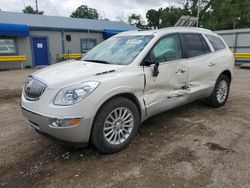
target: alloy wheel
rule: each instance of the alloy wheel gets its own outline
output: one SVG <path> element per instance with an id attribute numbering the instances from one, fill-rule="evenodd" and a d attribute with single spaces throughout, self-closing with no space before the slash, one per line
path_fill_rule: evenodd
<path id="1" fill-rule="evenodd" d="M 218 86 L 216 93 L 216 98 L 219 103 L 222 103 L 226 100 L 228 92 L 228 85 L 226 81 L 227 80 L 221 80 L 221 81 Z"/>
<path id="2" fill-rule="evenodd" d="M 134 118 L 132 112 L 128 109 L 124 107 L 120 107 L 118 108 L 117 108 L 110 113 L 106 119 L 104 125 L 103 133 L 105 138 L 108 143 L 114 145 L 118 145 L 126 141 L 127 139 L 130 135 L 132 131 L 134 124 Z"/>

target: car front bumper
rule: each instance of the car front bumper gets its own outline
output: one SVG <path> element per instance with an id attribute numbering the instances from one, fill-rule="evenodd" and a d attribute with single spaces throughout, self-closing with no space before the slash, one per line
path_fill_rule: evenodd
<path id="1" fill-rule="evenodd" d="M 83 117 L 65 117 L 65 119 L 76 118 L 80 118 L 80 121 L 78 125 L 66 127 L 55 127 L 51 126 L 51 120 L 56 119 L 61 119 L 61 117 L 52 116 L 45 114 L 43 114 L 29 110 L 29 109 L 23 107 L 21 108 L 23 116 L 27 119 L 30 125 L 40 134 L 50 138 L 54 138 L 57 140 L 74 145 L 85 145 L 88 143 L 90 135 L 91 129 L 91 127 L 93 120 L 92 118 L 86 119 Z"/>

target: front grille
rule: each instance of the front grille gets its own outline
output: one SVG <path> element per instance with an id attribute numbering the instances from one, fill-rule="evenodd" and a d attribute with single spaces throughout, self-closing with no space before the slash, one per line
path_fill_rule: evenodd
<path id="1" fill-rule="evenodd" d="M 30 76 L 31 77 L 28 77 L 25 83 L 24 90 L 25 98 L 28 100 L 32 101 L 39 100 L 39 98 L 44 92 L 47 87 L 48 86 L 44 83 Z"/>

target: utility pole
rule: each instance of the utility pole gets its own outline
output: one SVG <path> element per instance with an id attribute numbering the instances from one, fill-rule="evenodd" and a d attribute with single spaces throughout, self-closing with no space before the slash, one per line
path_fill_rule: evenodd
<path id="1" fill-rule="evenodd" d="M 199 20 L 200 12 L 201 4 L 201 0 L 198 0 L 198 5 L 197 14 L 197 18 L 196 27 L 199 27 Z"/>
<path id="2" fill-rule="evenodd" d="M 36 6 L 36 13 L 38 13 L 38 4 L 37 0 L 35 0 Z"/>

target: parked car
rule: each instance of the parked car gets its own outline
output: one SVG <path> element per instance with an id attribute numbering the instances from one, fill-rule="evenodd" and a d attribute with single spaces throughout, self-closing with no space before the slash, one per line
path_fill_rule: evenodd
<path id="1" fill-rule="evenodd" d="M 75 145 L 80 145 L 91 143 L 101 152 L 106 153 L 118 152 L 128 146 L 135 136 L 139 125 L 149 117 L 195 100 L 204 98 L 210 106 L 221 107 L 226 103 L 229 93 L 231 81 L 233 76 L 234 56 L 222 38 L 209 30 L 194 28 L 184 28 L 178 27 L 157 30 L 124 32 L 113 37 L 103 42 L 91 50 L 80 60 L 56 64 L 39 70 L 30 75 L 26 80 L 22 95 L 21 102 L 22 113 L 28 120 L 31 126 L 39 133 Z"/>

